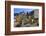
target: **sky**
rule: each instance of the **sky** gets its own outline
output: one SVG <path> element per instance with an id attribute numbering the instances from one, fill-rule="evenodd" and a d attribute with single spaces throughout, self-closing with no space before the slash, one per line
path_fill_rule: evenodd
<path id="1" fill-rule="evenodd" d="M 33 10 L 34 9 L 24 8 L 14 8 L 14 13 L 19 13 L 23 11 L 26 13 L 28 11 L 29 12 Z"/>

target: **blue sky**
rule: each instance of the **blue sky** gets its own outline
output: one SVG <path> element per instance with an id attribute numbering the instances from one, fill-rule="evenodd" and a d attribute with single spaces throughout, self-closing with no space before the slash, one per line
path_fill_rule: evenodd
<path id="1" fill-rule="evenodd" d="M 34 9 L 24 8 L 14 8 L 14 13 L 19 13 L 23 11 L 26 13 L 28 11 L 29 12 L 33 10 Z"/>

